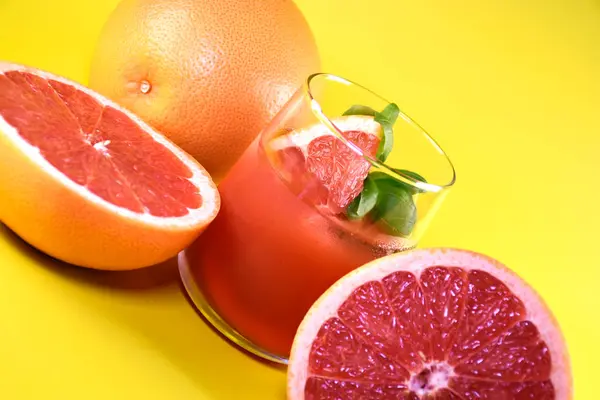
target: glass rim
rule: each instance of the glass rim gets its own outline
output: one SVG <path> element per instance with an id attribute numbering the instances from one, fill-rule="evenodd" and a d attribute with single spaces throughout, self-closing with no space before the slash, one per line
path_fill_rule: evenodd
<path id="1" fill-rule="evenodd" d="M 435 184 L 424 181 L 398 171 L 384 162 L 378 160 L 365 153 L 359 147 L 343 136 L 341 131 L 337 128 L 323 110 L 318 100 L 313 95 L 311 88 L 311 81 L 317 77 L 324 76 L 343 85 L 353 85 L 363 90 L 380 99 L 384 102 L 390 104 L 388 100 L 362 85 L 350 80 L 331 73 L 321 72 L 309 75 L 302 86 L 310 101 L 311 110 L 317 119 L 321 122 L 337 137 L 350 148 L 364 158 L 370 163 L 399 181 L 426 192 L 440 192 L 453 186 L 456 180 L 456 174 L 454 166 L 448 155 L 428 132 L 400 109 L 399 116 L 407 123 L 415 128 L 430 141 L 431 145 L 444 157 L 451 171 L 451 178 L 449 182 L 444 184 Z"/>

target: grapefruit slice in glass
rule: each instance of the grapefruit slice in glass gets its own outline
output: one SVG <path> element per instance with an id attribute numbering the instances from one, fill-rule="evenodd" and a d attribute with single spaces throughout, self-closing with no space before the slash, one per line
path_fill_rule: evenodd
<path id="1" fill-rule="evenodd" d="M 356 115 L 347 115 L 330 120 L 342 135 L 344 140 L 333 134 L 330 128 L 319 122 L 302 129 L 295 130 L 270 140 L 265 146 L 277 171 L 295 194 L 315 208 L 343 231 L 351 234 L 362 242 L 382 248 L 383 255 L 412 248 L 417 244 L 411 239 L 387 234 L 377 225 L 367 218 L 356 220 L 349 220 L 345 214 L 348 206 L 363 190 L 364 182 L 371 169 L 371 164 L 364 156 L 374 158 L 383 134 L 382 126 L 372 116 Z"/>
<path id="2" fill-rule="evenodd" d="M 0 220 L 30 244 L 58 259 L 81 266 L 103 269 L 133 269 L 158 263 L 172 257 L 194 240 L 214 218 L 220 207 L 220 199 L 215 185 L 206 170 L 191 157 L 131 113 L 81 85 L 48 73 L 14 64 L 0 63 L 0 203 Z"/>
<path id="3" fill-rule="evenodd" d="M 278 164 L 285 175 L 284 179 L 290 183 L 292 190 L 301 192 L 301 197 L 308 199 L 315 205 L 322 206 L 321 210 L 336 214 L 342 213 L 347 207 L 360 193 L 363 188 L 363 182 L 372 166 L 360 153 L 374 157 L 382 136 L 382 126 L 371 116 L 350 115 L 336 118 L 331 121 L 341 133 L 345 141 L 333 134 L 329 128 L 322 123 L 316 123 L 306 128 L 294 131 L 271 140 L 268 147 L 278 155 Z"/>
<path id="4" fill-rule="evenodd" d="M 348 274 L 337 282 L 315 302 L 298 329 L 291 353 L 288 372 L 288 399 L 293 400 L 397 399 L 416 400 L 567 400 L 573 398 L 569 356 L 560 330 L 550 311 L 536 292 L 515 274 L 493 259 L 467 251 L 447 249 L 431 249 L 405 252 L 378 259 Z"/>

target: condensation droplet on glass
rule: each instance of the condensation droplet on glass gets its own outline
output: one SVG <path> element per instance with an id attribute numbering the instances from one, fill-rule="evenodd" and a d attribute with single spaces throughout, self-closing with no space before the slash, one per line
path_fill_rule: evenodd
<path id="1" fill-rule="evenodd" d="M 146 94 L 150 92 L 152 88 L 151 84 L 147 80 L 143 80 L 140 84 L 140 91 L 144 94 Z"/>

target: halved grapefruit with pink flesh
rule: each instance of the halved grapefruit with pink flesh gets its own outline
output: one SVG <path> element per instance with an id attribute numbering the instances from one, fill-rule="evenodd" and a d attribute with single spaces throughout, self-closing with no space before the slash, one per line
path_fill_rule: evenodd
<path id="1" fill-rule="evenodd" d="M 58 259 L 81 266 L 103 269 L 133 269 L 158 263 L 175 255 L 193 241 L 214 218 L 219 210 L 220 200 L 216 187 L 208 173 L 194 159 L 131 113 L 81 85 L 51 74 L 19 65 L 0 63 L 0 220 L 30 244 Z"/>
<path id="2" fill-rule="evenodd" d="M 394 399 L 417 400 L 567 400 L 572 398 L 572 382 L 569 356 L 560 330 L 550 311 L 536 292 L 515 274 L 495 260 L 473 252 L 449 249 L 431 249 L 405 252 L 378 259 L 350 273 L 338 281 L 312 306 L 297 331 L 290 357 L 288 373 L 288 399 L 293 400 L 341 400 L 350 399 L 373 400 Z"/>
<path id="3" fill-rule="evenodd" d="M 360 193 L 363 187 L 363 183 L 372 165 L 359 153 L 374 157 L 382 137 L 382 126 L 371 116 L 351 115 L 336 118 L 331 121 L 346 140 L 346 142 L 334 135 L 328 127 L 321 122 L 273 139 L 268 145 L 279 157 L 279 163 L 282 171 L 288 175 L 283 177 L 304 197 L 309 198 L 312 203 L 334 214 L 342 213 L 347 207 Z"/>

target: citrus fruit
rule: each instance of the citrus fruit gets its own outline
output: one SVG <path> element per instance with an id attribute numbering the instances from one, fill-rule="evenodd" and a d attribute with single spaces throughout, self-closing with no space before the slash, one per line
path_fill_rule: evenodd
<path id="1" fill-rule="evenodd" d="M 321 123 L 314 124 L 306 128 L 294 131 L 274 139 L 269 144 L 270 148 L 275 151 L 286 180 L 293 186 L 302 187 L 303 195 L 311 197 L 313 204 L 325 206 L 333 214 L 341 213 L 358 196 L 363 187 L 363 183 L 372 165 L 359 152 L 375 157 L 382 134 L 381 125 L 370 116 L 351 116 L 337 117 L 331 121 L 346 140 L 346 142 L 334 135 L 328 127 Z"/>
<path id="2" fill-rule="evenodd" d="M 30 244 L 58 259 L 81 266 L 104 269 L 131 269 L 151 265 L 172 257 L 194 240 L 214 218 L 220 206 L 220 197 L 208 173 L 190 156 L 129 112 L 85 87 L 45 72 L 14 64 L 0 63 L 0 204 L 0 220 Z"/>
<path id="3" fill-rule="evenodd" d="M 415 247 L 415 240 L 386 234 L 382 229 L 367 218 L 352 221 L 343 216 L 348 206 L 362 191 L 365 178 L 369 172 L 371 165 L 360 153 L 370 156 L 374 158 L 383 134 L 382 127 L 372 116 L 356 115 L 349 115 L 331 119 L 331 123 L 339 130 L 345 141 L 334 135 L 330 129 L 322 123 L 316 123 L 302 129 L 294 130 L 271 140 L 268 144 L 268 153 L 272 153 L 276 168 L 291 190 L 301 198 L 313 206 L 322 214 L 329 216 L 329 221 L 362 242 L 380 248 L 386 254 Z"/>
<path id="4" fill-rule="evenodd" d="M 319 70 L 319 56 L 313 36 L 301 12 L 291 0 L 185 0 L 173 1 L 151 0 L 124 0 L 116 8 L 104 26 L 94 55 L 89 81 L 90 87 L 133 111 L 197 159 L 218 183 L 250 143 L 267 124 L 309 74 Z"/>
<path id="5" fill-rule="evenodd" d="M 515 274 L 491 258 L 467 251 L 448 249 L 412 250 L 380 258 L 348 274 L 337 282 L 313 304 L 297 331 L 290 357 L 288 375 L 288 399 L 293 400 L 357 399 L 498 400 L 566 400 L 572 398 L 570 362 L 562 334 L 551 313 L 537 293 Z"/>

